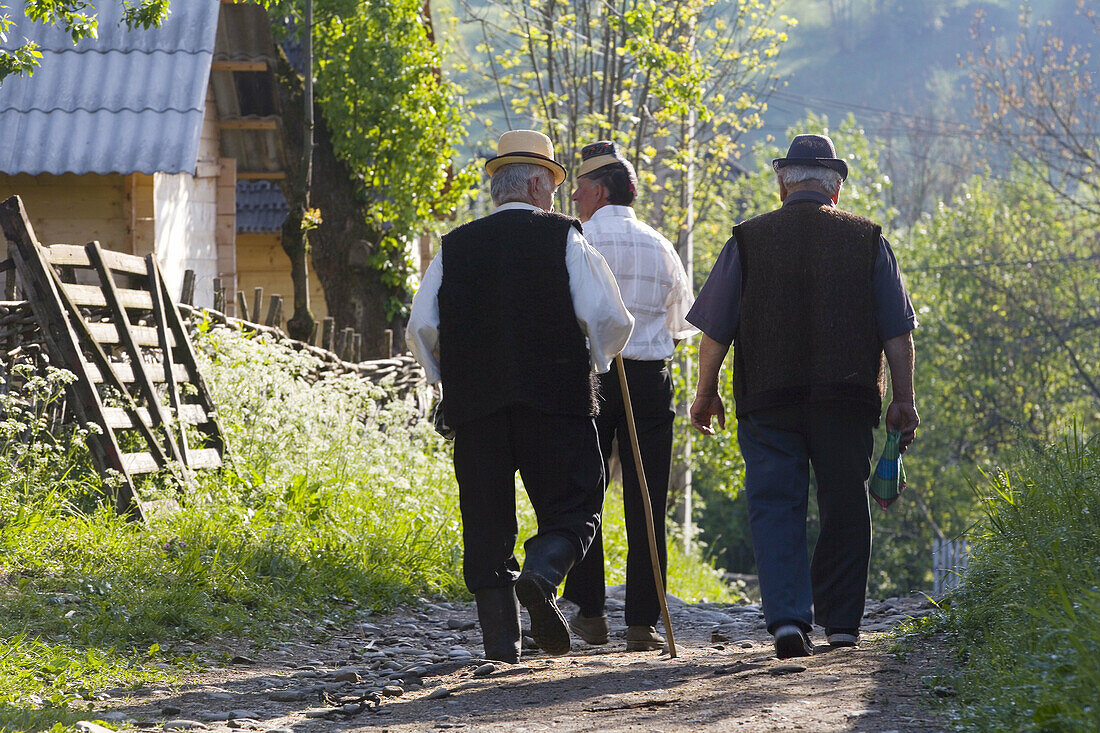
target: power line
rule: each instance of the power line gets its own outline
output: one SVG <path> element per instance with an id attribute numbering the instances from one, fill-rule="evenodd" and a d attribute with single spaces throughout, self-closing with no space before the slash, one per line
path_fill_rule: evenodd
<path id="1" fill-rule="evenodd" d="M 1100 262 L 1100 254 L 1085 256 L 1068 256 L 1052 258 L 1006 261 L 987 261 L 964 263 L 951 263 L 940 265 L 927 265 L 904 268 L 906 272 L 935 272 L 953 270 L 1012 268 L 1020 267 L 1029 268 L 1039 265 L 1058 264 L 1087 263 Z"/>

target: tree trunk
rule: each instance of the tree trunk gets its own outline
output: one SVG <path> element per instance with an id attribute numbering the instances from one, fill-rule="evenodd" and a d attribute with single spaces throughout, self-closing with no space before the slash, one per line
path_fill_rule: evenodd
<path id="1" fill-rule="evenodd" d="M 303 226 L 307 213 L 311 207 L 311 192 L 312 160 L 314 144 L 314 103 L 312 69 L 313 62 L 312 39 L 312 0 L 305 0 L 305 10 L 303 44 L 305 75 L 304 80 L 303 105 L 305 113 L 301 128 L 303 141 L 301 147 L 299 168 L 296 179 L 299 194 L 293 215 L 287 217 L 289 223 L 298 225 L 298 233 L 291 232 L 284 226 L 281 239 L 282 246 L 291 261 L 291 273 L 293 288 L 294 311 L 287 324 L 288 334 L 294 339 L 305 341 L 311 337 L 314 321 L 310 308 L 309 263 L 309 230 Z"/>
<path id="2" fill-rule="evenodd" d="M 362 334 L 365 358 L 384 357 L 385 329 L 400 333 L 400 319 L 387 317 L 387 305 L 396 297 L 403 297 L 404 291 L 382 284 L 380 270 L 370 264 L 370 258 L 383 234 L 368 224 L 368 212 L 350 168 L 336 156 L 324 117 L 315 106 L 315 144 L 312 171 L 311 198 L 320 210 L 322 222 L 310 232 L 310 257 L 313 268 L 325 294 L 329 315 L 335 318 L 337 331 L 349 327 Z M 287 176 L 280 183 L 291 211 L 281 233 L 285 243 L 302 240 L 300 218 L 305 198 L 302 186 L 304 91 L 303 81 L 280 51 L 277 76 L 287 147 Z"/>

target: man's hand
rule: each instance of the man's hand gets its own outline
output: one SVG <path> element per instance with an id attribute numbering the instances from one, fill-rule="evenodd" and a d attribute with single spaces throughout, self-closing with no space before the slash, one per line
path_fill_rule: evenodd
<path id="1" fill-rule="evenodd" d="M 692 425 L 703 434 L 714 435 L 715 431 L 711 425 L 711 419 L 716 416 L 720 428 L 725 429 L 725 411 L 723 402 L 719 394 L 716 392 L 709 395 L 697 395 L 690 408 L 690 416 Z"/>
<path id="2" fill-rule="evenodd" d="M 913 402 L 906 402 L 892 401 L 888 407 L 885 420 L 887 429 L 900 431 L 899 450 L 903 454 L 915 438 L 915 431 L 919 424 L 920 420 Z M 693 407 L 693 423 L 694 421 L 694 405 Z"/>

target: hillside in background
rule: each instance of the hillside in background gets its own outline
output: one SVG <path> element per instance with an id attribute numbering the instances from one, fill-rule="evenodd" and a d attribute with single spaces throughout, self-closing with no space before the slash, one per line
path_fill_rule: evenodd
<path id="1" fill-rule="evenodd" d="M 1002 40 L 1010 40 L 1017 33 L 1020 8 L 1016 0 L 973 2 L 952 0 L 788 0 L 783 11 L 799 20 L 779 63 L 779 73 L 786 84 L 773 96 L 763 132 L 781 136 L 789 124 L 804 117 L 807 110 L 837 118 L 851 112 L 862 121 L 869 135 L 886 137 L 904 132 L 891 113 L 967 123 L 969 115 L 970 86 L 966 55 L 978 48 L 971 32 L 979 12 Z M 1056 33 L 1071 42 L 1085 38 L 1076 13 L 1077 0 L 1041 0 L 1031 4 L 1035 17 L 1049 22 Z"/>
<path id="2" fill-rule="evenodd" d="M 961 0 L 787 0 L 780 4 L 780 12 L 798 21 L 780 55 L 776 71 L 782 83 L 770 100 L 762 129 L 744 138 L 747 145 L 768 135 L 782 137 L 789 126 L 812 112 L 837 120 L 852 112 L 873 138 L 904 135 L 907 122 L 920 126 L 921 118 L 968 124 L 971 98 L 966 54 L 978 48 L 971 32 L 977 15 L 983 14 L 987 23 L 1002 40 L 1011 40 L 1017 32 L 1020 7 L 1016 0 L 973 1 Z M 467 91 L 467 101 L 476 110 L 469 122 L 471 154 L 491 149 L 497 135 L 508 128 L 497 91 L 474 66 L 488 64 L 486 48 L 497 50 L 498 5 L 492 0 L 443 0 L 434 12 L 458 20 L 448 31 L 453 47 L 454 76 Z M 1048 21 L 1054 31 L 1068 41 L 1083 40 L 1085 31 L 1076 15 L 1077 0 L 1037 0 L 1030 4 L 1035 17 Z M 534 123 L 514 116 L 510 120 L 512 128 Z M 490 20 L 483 25 L 470 19 L 476 15 Z"/>

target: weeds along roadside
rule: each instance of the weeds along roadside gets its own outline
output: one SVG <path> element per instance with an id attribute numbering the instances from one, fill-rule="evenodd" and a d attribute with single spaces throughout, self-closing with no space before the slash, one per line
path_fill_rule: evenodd
<path id="1" fill-rule="evenodd" d="M 421 595 L 462 596 L 460 523 L 449 447 L 401 400 L 389 399 L 382 388 L 352 377 L 332 377 L 311 383 L 303 377 L 314 367 L 313 358 L 262 338 L 223 328 L 202 328 L 196 338 L 200 359 L 234 457 L 232 470 L 199 474 L 199 486 L 183 494 L 181 511 L 155 516 L 143 527 L 116 518 L 105 499 L 108 492 L 91 468 L 82 432 L 45 438 L 45 406 L 60 397 L 67 375 L 59 371 L 28 385 L 38 396 L 33 415 L 6 404 L 0 432 L 0 582 L 6 612 L 0 619 L 0 729 L 25 727 L 27 714 L 62 721 L 82 698 L 113 685 L 163 678 L 187 663 L 191 648 L 180 643 L 236 634 L 261 639 L 301 632 L 303 619 L 338 622 L 348 612 L 383 609 Z M 732 600 L 712 568 L 696 557 L 685 557 L 670 542 L 671 591 L 687 599 Z M 613 490 L 606 509 L 609 582 L 620 582 L 625 548 L 621 502 Z M 533 513 L 520 492 L 520 533 L 535 531 Z M 143 489 L 146 499 L 177 494 L 166 482 Z"/>
<path id="2" fill-rule="evenodd" d="M 986 514 L 962 588 L 950 598 L 943 626 L 959 660 L 959 676 L 955 679 L 962 720 L 973 729 L 1048 731 L 1100 730 L 1100 556 L 1100 435 L 1088 440 L 1073 434 L 1062 444 L 1045 449 L 1023 450 L 1008 467 L 975 487 Z"/>
<path id="3" fill-rule="evenodd" d="M 381 387 L 341 376 L 311 384 L 302 378 L 310 358 L 261 339 L 221 329 L 202 332 L 195 341 L 236 461 L 230 470 L 199 475 L 199 485 L 181 496 L 182 510 L 153 517 L 144 528 L 114 517 L 79 432 L 52 440 L 43 432 L 45 407 L 63 392 L 63 374 L 32 381 L 22 395 L 38 394 L 31 411 L 9 400 L 0 429 L 0 587 L 6 612 L 0 618 L 0 729 L 38 728 L 43 720 L 66 722 L 81 699 L 109 686 L 165 677 L 187 662 L 184 642 L 239 635 L 262 639 L 299 632 L 308 618 L 323 633 L 346 612 L 384 608 L 420 595 L 461 594 L 458 512 L 449 454 L 435 434 L 400 400 L 386 399 Z M 146 499 L 176 493 L 166 484 L 144 488 Z"/>

